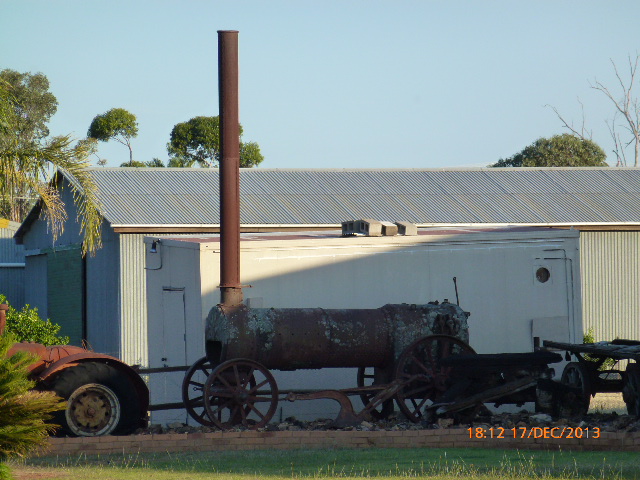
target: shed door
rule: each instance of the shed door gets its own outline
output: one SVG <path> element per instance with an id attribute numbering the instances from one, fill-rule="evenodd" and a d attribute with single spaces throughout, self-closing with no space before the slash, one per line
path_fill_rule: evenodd
<path id="1" fill-rule="evenodd" d="M 159 351 L 161 353 L 159 361 L 152 367 L 181 366 L 186 365 L 186 330 L 185 311 L 184 288 L 172 288 L 164 287 L 162 293 L 162 310 L 163 314 L 162 329 L 162 339 Z"/>
<path id="2" fill-rule="evenodd" d="M 533 272 L 534 280 L 534 290 L 537 303 L 536 316 L 532 322 L 532 338 L 538 337 L 540 341 L 551 340 L 562 342 L 568 342 L 571 338 L 571 327 L 573 316 L 573 280 L 570 274 L 571 270 L 569 265 L 570 259 L 560 257 L 556 252 L 549 252 L 548 256 L 536 259 Z"/>
<path id="3" fill-rule="evenodd" d="M 162 317 L 161 322 L 157 322 L 160 331 L 149 332 L 149 368 L 157 368 L 179 366 L 186 366 L 186 347 L 185 334 L 186 330 L 184 288 L 178 288 L 162 287 L 161 306 Z M 181 402 L 181 388 L 184 371 L 156 373 L 150 375 L 149 384 L 152 405 Z M 152 412 L 152 423 L 169 423 L 178 422 L 185 423 L 187 419 L 186 411 L 173 409 Z"/>
<path id="4" fill-rule="evenodd" d="M 84 311 L 84 282 L 85 278 L 84 271 L 84 261 L 82 257 L 80 245 L 75 248 L 47 252 L 47 292 L 48 318 L 62 326 L 59 335 L 70 336 L 70 345 L 81 345 L 85 334 Z"/>

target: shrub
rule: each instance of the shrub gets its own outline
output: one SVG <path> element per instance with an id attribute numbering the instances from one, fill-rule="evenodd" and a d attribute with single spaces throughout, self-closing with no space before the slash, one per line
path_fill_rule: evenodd
<path id="1" fill-rule="evenodd" d="M 583 334 L 583 343 L 595 343 L 595 334 L 592 326 Z M 608 370 L 612 369 L 615 365 L 616 361 L 611 358 L 606 358 L 603 362 L 599 369 L 600 370 Z M 582 355 L 586 360 L 590 361 L 595 362 L 599 361 L 601 357 L 591 355 L 587 354 Z"/>
<path id="2" fill-rule="evenodd" d="M 0 304 L 5 303 L 9 305 L 9 309 L 7 312 L 7 331 L 13 333 L 18 342 L 29 341 L 40 343 L 46 346 L 55 345 L 64 345 L 69 343 L 69 337 L 63 336 L 57 336 L 61 326 L 50 321 L 41 319 L 36 308 L 31 308 L 28 304 L 18 311 L 11 306 L 4 295 L 0 294 Z"/>

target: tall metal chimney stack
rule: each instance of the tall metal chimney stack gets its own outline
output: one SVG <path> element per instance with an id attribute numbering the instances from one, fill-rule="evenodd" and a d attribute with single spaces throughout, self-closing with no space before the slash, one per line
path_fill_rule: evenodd
<path id="1" fill-rule="evenodd" d="M 228 307 L 243 304 L 243 295 L 240 280 L 240 191 L 239 183 L 240 147 L 239 98 L 238 31 L 218 31 L 219 106 L 221 151 L 220 166 L 220 231 L 221 251 L 220 256 L 221 304 Z"/>

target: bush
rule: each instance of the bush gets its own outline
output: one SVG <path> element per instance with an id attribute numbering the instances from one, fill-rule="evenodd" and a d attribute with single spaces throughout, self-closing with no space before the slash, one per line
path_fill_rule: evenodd
<path id="1" fill-rule="evenodd" d="M 4 295 L 0 294 L 0 304 L 4 303 L 9 305 L 9 309 L 7 312 L 7 324 L 6 329 L 13 334 L 18 342 L 29 341 L 40 343 L 46 346 L 55 345 L 64 345 L 69 343 L 69 337 L 64 336 L 62 337 L 57 336 L 61 326 L 48 320 L 43 320 L 39 317 L 37 308 L 31 308 L 28 304 L 19 311 L 13 308 L 9 303 Z"/>
<path id="2" fill-rule="evenodd" d="M 595 335 L 594 331 L 591 326 L 583 335 L 583 343 L 596 343 L 595 339 Z M 599 369 L 600 370 L 608 370 L 612 369 L 615 365 L 616 361 L 611 358 L 606 358 L 603 362 Z M 587 361 L 597 362 L 602 358 L 600 357 L 587 354 L 582 355 Z"/>

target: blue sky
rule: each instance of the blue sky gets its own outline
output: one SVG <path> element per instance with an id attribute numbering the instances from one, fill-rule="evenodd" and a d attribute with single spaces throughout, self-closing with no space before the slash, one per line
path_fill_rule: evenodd
<path id="1" fill-rule="evenodd" d="M 613 117 L 613 107 L 606 98 L 588 85 L 596 80 L 618 89 L 610 58 L 627 74 L 627 55 L 640 51 L 639 1 L 432 1 L 332 0 L 318 1 L 238 0 L 232 1 L 0 0 L 0 68 L 45 73 L 60 104 L 50 126 L 53 134 L 70 133 L 81 139 L 94 116 L 118 106 L 137 115 L 140 135 L 132 142 L 136 160 L 167 159 L 166 146 L 172 126 L 198 115 L 217 115 L 217 29 L 235 29 L 240 31 L 240 116 L 245 140 L 258 142 L 265 157 L 264 168 L 431 168 L 484 165 L 513 154 L 540 137 L 565 132 L 548 103 L 577 125 L 581 122 L 580 98 L 594 139 L 606 150 L 610 164 L 614 162 L 610 137 L 604 121 Z M 100 145 L 100 154 L 114 167 L 129 159 L 125 146 L 112 142 Z"/>

